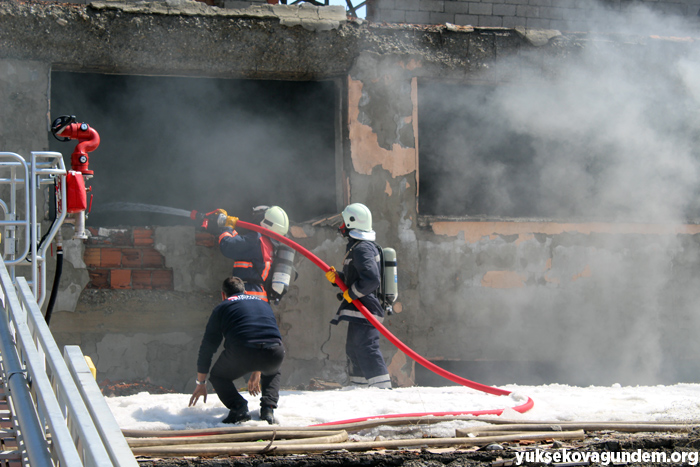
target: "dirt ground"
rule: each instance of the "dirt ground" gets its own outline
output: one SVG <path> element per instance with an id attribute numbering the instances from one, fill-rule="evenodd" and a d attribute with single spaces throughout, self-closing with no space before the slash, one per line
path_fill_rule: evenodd
<path id="1" fill-rule="evenodd" d="M 327 466 L 362 467 L 440 467 L 444 466 L 453 467 L 467 466 L 472 467 L 506 467 L 519 465 L 516 453 L 533 452 L 537 449 L 552 453 L 565 450 L 569 458 L 562 458 L 563 462 L 550 463 L 538 458 L 533 462 L 523 462 L 523 465 L 554 465 L 561 467 L 608 465 L 622 465 L 616 462 L 591 462 L 583 457 L 585 453 L 623 452 L 636 453 L 640 450 L 647 453 L 665 453 L 668 462 L 645 462 L 641 458 L 623 464 L 630 466 L 645 466 L 662 465 L 666 466 L 697 465 L 697 459 L 689 456 L 697 455 L 700 448 L 700 433 L 696 430 L 689 433 L 654 433 L 626 434 L 615 432 L 596 432 L 586 433 L 586 439 L 578 442 L 556 443 L 503 443 L 497 446 L 465 449 L 395 450 L 358 453 L 342 452 L 285 456 L 261 455 L 212 458 L 154 459 L 139 459 L 139 466 L 146 467 L 315 467 Z M 679 460 L 685 451 L 686 463 Z M 679 459 L 673 463 L 674 456 Z"/>

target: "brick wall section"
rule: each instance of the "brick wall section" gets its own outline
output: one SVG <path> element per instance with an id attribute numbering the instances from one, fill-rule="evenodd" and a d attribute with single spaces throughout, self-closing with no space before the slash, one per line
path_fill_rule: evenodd
<path id="1" fill-rule="evenodd" d="M 367 20 L 376 22 L 422 24 L 444 24 L 469 25 L 477 27 L 524 27 L 542 29 L 556 29 L 564 31 L 585 31 L 588 27 L 592 10 L 623 12 L 631 6 L 642 5 L 662 14 L 688 17 L 700 21 L 698 14 L 700 10 L 700 0 L 602 0 L 598 3 L 594 0 L 373 0 L 367 2 Z"/>
<path id="2" fill-rule="evenodd" d="M 109 288 L 114 289 L 142 289 L 173 290 L 173 270 L 166 267 L 164 257 L 154 248 L 153 229 L 146 227 L 130 227 L 122 229 L 101 229 L 89 228 L 92 236 L 88 239 L 84 254 L 84 260 L 90 276 L 90 281 L 86 288 L 99 289 Z"/>

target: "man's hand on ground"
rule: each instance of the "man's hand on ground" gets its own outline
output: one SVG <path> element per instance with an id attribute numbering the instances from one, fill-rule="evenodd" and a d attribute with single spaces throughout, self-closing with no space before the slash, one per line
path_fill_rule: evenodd
<path id="1" fill-rule="evenodd" d="M 198 400 L 200 396 L 203 396 L 203 403 L 206 403 L 207 397 L 207 393 L 206 384 L 197 384 L 190 399 L 188 407 L 194 406 Z"/>
<path id="2" fill-rule="evenodd" d="M 248 383 L 248 391 L 252 396 L 256 396 L 261 393 L 260 384 L 260 380 L 261 374 L 258 370 L 258 372 L 253 372 L 250 377 Z"/>

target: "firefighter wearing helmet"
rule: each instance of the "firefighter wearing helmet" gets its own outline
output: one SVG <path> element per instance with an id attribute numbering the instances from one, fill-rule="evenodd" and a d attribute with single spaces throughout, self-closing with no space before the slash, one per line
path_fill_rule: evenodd
<path id="1" fill-rule="evenodd" d="M 270 298 L 275 301 L 279 300 L 286 290 L 274 290 L 270 285 L 273 261 L 277 250 L 280 246 L 277 241 L 253 231 L 246 231 L 240 235 L 235 229 L 238 218 L 228 216 L 224 210 L 217 210 L 219 222 L 213 224 L 223 229 L 218 236 L 218 240 L 221 253 L 234 261 L 232 275 L 243 280 L 247 294 L 257 296 L 266 301 Z M 253 209 L 253 219 L 262 226 L 280 235 L 286 235 L 289 228 L 289 221 L 286 212 L 278 206 L 258 206 Z"/>
<path id="2" fill-rule="evenodd" d="M 350 384 L 358 386 L 385 388 L 391 388 L 391 380 L 379 345 L 380 333 L 353 304 L 353 300 L 359 300 L 381 323 L 384 318 L 384 310 L 375 294 L 380 284 L 380 253 L 375 243 L 376 234 L 372 229 L 372 216 L 370 210 L 362 203 L 354 203 L 347 206 L 341 214 L 343 220 L 339 229 L 343 236 L 348 238 L 342 272 L 336 271 L 333 267 L 326 274 L 327 279 L 334 285 L 338 276 L 349 288 L 344 292 L 341 305 L 331 323 L 336 325 L 341 321 L 348 321 L 346 344 L 346 352 L 348 364 L 348 375 Z"/>

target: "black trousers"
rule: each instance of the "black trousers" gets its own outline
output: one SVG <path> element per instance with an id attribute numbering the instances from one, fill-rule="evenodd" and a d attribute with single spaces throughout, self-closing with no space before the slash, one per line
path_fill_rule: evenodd
<path id="1" fill-rule="evenodd" d="M 236 346 L 223 351 L 212 368 L 209 379 L 221 402 L 230 410 L 238 411 L 247 407 L 247 400 L 240 395 L 234 383 L 235 380 L 255 371 L 261 371 L 261 407 L 266 406 L 277 408 L 281 378 L 280 368 L 285 355 L 284 345 L 278 345 L 272 348 L 254 348 L 242 346 Z"/>
<path id="2" fill-rule="evenodd" d="M 380 349 L 380 334 L 378 330 L 370 324 L 360 323 L 349 321 L 346 342 L 346 353 L 348 360 L 348 372 L 350 377 L 361 377 L 368 379 L 378 376 L 389 374 Z"/>

